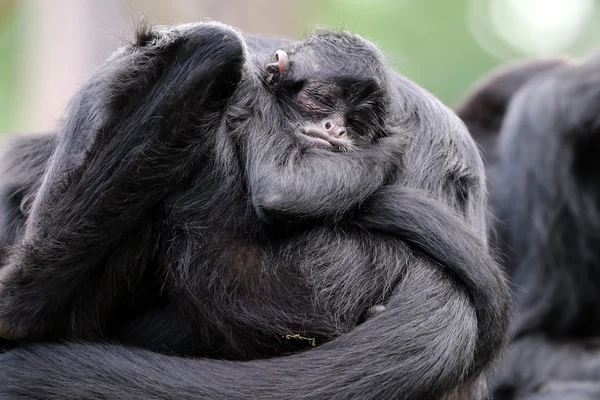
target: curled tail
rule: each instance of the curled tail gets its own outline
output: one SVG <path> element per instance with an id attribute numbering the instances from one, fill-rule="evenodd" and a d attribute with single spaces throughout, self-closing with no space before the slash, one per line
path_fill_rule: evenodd
<path id="1" fill-rule="evenodd" d="M 467 296 L 440 271 L 432 268 L 419 268 L 409 272 L 384 311 L 347 334 L 312 350 L 289 356 L 246 362 L 194 359 L 163 355 L 145 350 L 111 345 L 85 344 L 45 344 L 27 345 L 0 355 L 0 398 L 29 399 L 55 398 L 74 399 L 277 399 L 437 399 L 459 383 L 472 361 L 477 324 Z"/>
<path id="2" fill-rule="evenodd" d="M 472 369 L 473 373 L 481 372 L 498 354 L 506 342 L 508 319 L 509 293 L 505 278 L 500 268 L 494 261 L 483 238 L 474 233 L 462 218 L 444 204 L 426 195 L 422 190 L 409 188 L 386 187 L 377 192 L 357 218 L 357 223 L 368 230 L 384 232 L 400 238 L 415 250 L 441 267 L 454 278 L 467 293 L 471 301 L 471 308 L 477 315 L 477 345 Z"/>

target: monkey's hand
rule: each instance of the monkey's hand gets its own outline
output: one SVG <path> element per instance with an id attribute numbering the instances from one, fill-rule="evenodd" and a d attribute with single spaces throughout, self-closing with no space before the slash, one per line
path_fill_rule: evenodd
<path id="1" fill-rule="evenodd" d="M 314 148 L 302 149 L 288 157 L 288 163 L 282 164 L 274 155 L 271 163 L 264 156 L 262 165 L 253 166 L 250 171 L 250 175 L 253 204 L 259 215 L 264 216 L 275 215 L 279 217 L 296 218 L 330 218 L 334 220 L 340 220 L 350 211 L 362 203 L 378 189 L 382 187 L 391 176 L 400 170 L 402 153 L 405 143 L 400 135 L 384 138 L 366 148 L 346 153 L 339 153 Z"/>

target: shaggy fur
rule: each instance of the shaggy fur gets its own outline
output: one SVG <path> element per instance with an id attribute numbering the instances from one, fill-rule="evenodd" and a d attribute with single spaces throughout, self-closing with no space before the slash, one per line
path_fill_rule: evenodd
<path id="1" fill-rule="evenodd" d="M 516 65 L 496 73 L 476 90 L 472 98 L 459 108 L 459 114 L 473 131 L 474 138 L 486 136 L 491 140 L 484 144 L 486 154 L 495 154 L 488 164 L 492 205 L 497 222 L 495 228 L 495 243 L 506 257 L 505 264 L 514 284 L 515 313 L 512 323 L 511 346 L 493 382 L 495 399 L 597 399 L 599 394 L 600 362 L 597 339 L 600 334 L 600 192 L 598 177 L 600 143 L 598 109 L 600 102 L 600 60 L 597 56 L 580 61 L 536 60 Z M 487 98 L 504 99 L 502 107 L 483 109 Z M 503 121 L 489 129 L 480 129 L 487 121 Z M 513 93 L 506 92 L 506 88 L 514 88 Z"/>
<path id="2" fill-rule="evenodd" d="M 133 44 L 118 51 L 89 79 L 73 99 L 58 134 L 12 139 L 2 163 L 2 225 L 6 259 L 0 278 L 0 329 L 5 337 L 22 340 L 16 348 L 0 355 L 0 398 L 121 399 L 247 399 L 461 399 L 482 397 L 482 375 L 503 347 L 507 325 L 507 289 L 502 272 L 490 256 L 486 242 L 484 165 L 465 127 L 453 113 L 421 89 L 391 70 L 375 46 L 356 35 L 323 31 L 299 42 L 248 36 L 215 22 L 142 30 Z M 312 147 L 303 140 L 301 126 L 322 117 L 323 110 L 343 103 L 354 146 L 337 151 Z M 268 67 L 279 47 L 289 54 L 289 70 L 274 77 Z M 368 309 L 381 304 L 386 308 L 363 321 Z M 43 343 L 59 339 L 68 343 Z"/>

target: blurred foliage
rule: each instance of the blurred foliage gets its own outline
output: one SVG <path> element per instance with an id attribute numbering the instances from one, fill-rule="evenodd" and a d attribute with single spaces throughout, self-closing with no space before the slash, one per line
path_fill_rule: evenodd
<path id="1" fill-rule="evenodd" d="M 15 78 L 17 74 L 17 58 L 19 41 L 17 37 L 18 33 L 18 9 L 7 4 L 3 7 L 0 7 L 0 132 L 4 132 L 13 128 L 16 125 L 17 105 L 13 98 L 17 95 L 16 90 L 17 86 Z"/>
<path id="2" fill-rule="evenodd" d="M 426 1 L 380 0 L 369 2 L 329 0 L 325 1 L 315 0 L 312 17 L 318 25 L 352 30 L 375 42 L 389 55 L 393 65 L 402 73 L 432 92 L 443 101 L 450 104 L 454 103 L 477 77 L 497 64 L 498 60 L 481 49 L 471 34 L 466 23 L 466 1 L 456 0 L 430 0 Z"/>
<path id="3" fill-rule="evenodd" d="M 488 42 L 495 41 L 494 45 L 502 50 L 500 55 L 493 55 L 480 46 L 468 18 L 474 18 L 476 23 L 486 26 L 491 24 L 488 13 L 493 0 L 313 0 L 310 4 L 309 21 L 324 27 L 350 29 L 376 42 L 390 57 L 394 66 L 402 73 L 433 93 L 448 105 L 454 106 L 473 82 L 496 66 L 512 59 L 525 57 L 530 55 L 509 46 L 498 37 L 487 38 Z M 600 45 L 600 27 L 598 14 L 589 17 L 586 26 L 582 27 L 579 37 L 566 49 L 557 53 L 581 55 Z M 575 6 L 576 1 L 563 1 L 563 7 Z M 503 22 L 510 31 L 515 21 L 507 20 Z M 557 26 L 569 21 L 563 20 L 556 22 Z M 509 0 L 496 0 L 497 5 L 499 1 L 508 4 Z"/>

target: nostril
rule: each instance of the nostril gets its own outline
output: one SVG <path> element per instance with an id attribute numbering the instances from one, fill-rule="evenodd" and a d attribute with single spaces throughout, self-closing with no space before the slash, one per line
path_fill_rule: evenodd
<path id="1" fill-rule="evenodd" d="M 338 133 L 340 135 L 338 136 L 343 136 L 346 132 L 344 129 L 340 129 Z"/>
<path id="2" fill-rule="evenodd" d="M 324 126 L 326 130 L 330 130 L 332 128 L 333 124 L 331 122 L 327 121 L 328 122 L 325 122 Z"/>

